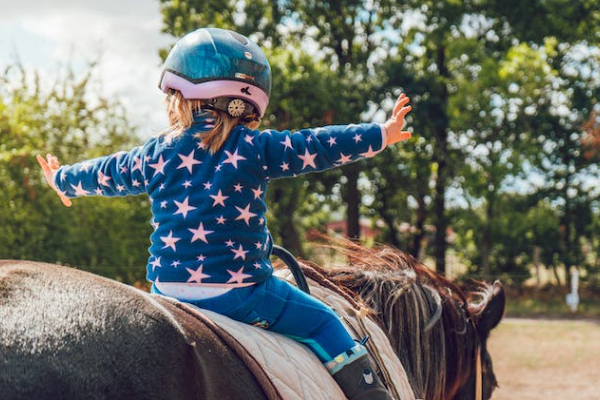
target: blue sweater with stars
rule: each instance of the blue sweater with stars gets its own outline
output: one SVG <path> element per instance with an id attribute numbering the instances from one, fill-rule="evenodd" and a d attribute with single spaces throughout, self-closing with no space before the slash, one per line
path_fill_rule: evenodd
<path id="1" fill-rule="evenodd" d="M 273 273 L 269 258 L 272 248 L 272 241 L 266 223 L 265 193 L 270 180 L 324 170 L 366 157 L 371 157 L 384 148 L 386 141 L 385 129 L 379 124 L 357 124 L 306 129 L 295 132 L 267 130 L 259 132 L 240 125 L 233 129 L 229 137 L 220 150 L 211 155 L 196 134 L 211 128 L 205 115 L 197 118 L 191 128 L 175 140 L 164 136 L 149 139 L 144 145 L 127 152 L 121 152 L 60 168 L 55 175 L 55 186 L 69 197 L 97 195 L 116 196 L 147 194 L 151 202 L 153 232 L 151 236 L 150 256 L 147 266 L 148 281 L 183 282 L 210 287 L 242 287 L 266 280 Z"/>

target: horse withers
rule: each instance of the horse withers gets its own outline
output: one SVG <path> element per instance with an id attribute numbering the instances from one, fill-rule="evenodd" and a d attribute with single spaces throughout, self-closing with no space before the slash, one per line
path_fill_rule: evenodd
<path id="1" fill-rule="evenodd" d="M 156 298 L 123 284 L 78 270 L 49 264 L 21 261 L 0 261 L 0 398 L 8 400 L 27 399 L 171 399 L 273 399 L 274 395 L 210 324 L 199 321 L 185 321 L 186 315 L 166 309 Z M 490 358 L 485 345 L 489 333 L 500 321 L 504 308 L 504 296 L 501 286 L 481 284 L 465 291 L 431 272 L 407 256 L 388 249 L 378 252 L 359 249 L 350 260 L 362 260 L 355 265 L 329 270 L 305 268 L 313 279 L 352 290 L 362 295 L 362 299 L 354 299 L 370 306 L 383 327 L 406 370 L 415 396 L 430 400 L 471 400 L 489 398 L 496 383 Z M 478 353 L 482 361 L 479 375 L 477 365 Z"/>

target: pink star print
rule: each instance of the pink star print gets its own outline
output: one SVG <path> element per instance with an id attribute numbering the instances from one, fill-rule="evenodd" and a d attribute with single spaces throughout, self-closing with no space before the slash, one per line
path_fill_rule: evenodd
<path id="1" fill-rule="evenodd" d="M 163 154 L 161 154 L 157 163 L 152 164 L 148 164 L 148 166 L 154 169 L 155 169 L 153 176 L 157 174 L 163 174 L 164 176 L 164 169 L 165 165 L 171 160 L 164 161 L 162 155 Z"/>
<path id="2" fill-rule="evenodd" d="M 203 226 L 203 223 L 201 222 L 198 227 L 198 229 L 189 229 L 189 231 L 193 233 L 193 236 L 191 240 L 192 243 L 197 240 L 200 240 L 204 242 L 204 243 L 208 243 L 207 238 L 206 240 L 206 235 L 213 233 L 214 231 L 205 230 Z"/>
<path id="3" fill-rule="evenodd" d="M 305 151 L 304 155 L 298 155 L 299 158 L 303 160 L 303 165 L 302 169 L 304 169 L 308 166 L 312 166 L 311 167 L 316 169 L 315 161 L 314 161 L 318 153 L 310 154 L 307 148 Z"/>
<path id="4" fill-rule="evenodd" d="M 200 256 L 197 256 L 197 260 L 201 262 L 203 262 L 206 258 L 205 256 L 201 254 Z"/>
<path id="5" fill-rule="evenodd" d="M 229 247 L 233 247 L 235 243 L 236 242 L 234 242 L 230 239 L 224 243 L 227 245 L 225 246 Z"/>
<path id="6" fill-rule="evenodd" d="M 99 171 L 98 180 L 98 184 L 105 186 L 110 186 L 108 183 L 109 180 L 111 180 L 111 177 L 104 174 L 103 172 Z"/>
<path id="7" fill-rule="evenodd" d="M 75 188 L 75 195 L 78 196 L 85 196 L 89 195 L 89 192 L 85 191 L 82 187 L 82 183 L 80 182 L 76 185 L 71 184 L 71 186 L 74 190 Z"/>
<path id="8" fill-rule="evenodd" d="M 366 158 L 370 158 L 376 155 L 377 153 L 372 150 L 372 146 L 369 145 L 368 150 L 368 151 L 364 153 L 360 153 L 360 155 L 366 157 Z"/>
<path id="9" fill-rule="evenodd" d="M 153 273 L 156 267 L 162 267 L 161 262 L 161 257 L 157 257 L 152 263 L 149 264 L 152 266 Z"/>
<path id="10" fill-rule="evenodd" d="M 230 197 L 228 196 L 223 196 L 221 190 L 219 190 L 217 195 L 210 195 L 211 199 L 212 197 L 214 201 L 213 203 L 213 207 L 215 207 L 218 205 L 225 207 L 224 201 L 228 198 Z"/>
<path id="11" fill-rule="evenodd" d="M 234 220 L 244 220 L 249 227 L 249 222 L 250 218 L 251 218 L 257 215 L 257 214 L 250 212 L 249 207 L 250 209 L 250 204 L 249 204 L 243 209 L 239 207 L 235 206 L 236 208 L 240 213 L 240 215 Z"/>
<path id="12" fill-rule="evenodd" d="M 192 173 L 193 167 L 194 165 L 201 164 L 201 161 L 194 159 L 194 150 L 192 150 L 189 155 L 185 156 L 186 155 L 179 154 L 177 155 L 181 158 L 182 162 L 177 168 L 178 169 L 186 168 L 189 172 L 190 173 Z"/>
<path id="13" fill-rule="evenodd" d="M 168 236 L 164 237 L 160 237 L 161 241 L 165 242 L 165 246 L 163 246 L 163 249 L 168 247 L 172 249 L 174 251 L 176 251 L 176 242 L 177 242 L 182 239 L 181 238 L 173 237 L 171 229 L 170 232 Z"/>
<path id="14" fill-rule="evenodd" d="M 203 273 L 203 265 L 199 265 L 201 266 L 197 269 L 195 270 L 188 268 L 185 269 L 191 274 L 190 278 L 186 281 L 189 282 L 194 282 L 201 283 L 201 280 L 205 278 L 209 278 L 211 276 L 210 275 Z"/>
<path id="15" fill-rule="evenodd" d="M 103 193 L 101 189 L 99 188 L 97 188 L 93 191 L 98 195 L 103 195 Z"/>
<path id="16" fill-rule="evenodd" d="M 91 162 L 86 162 L 82 163 L 82 170 L 86 172 L 88 172 L 90 167 L 93 165 Z"/>
<path id="17" fill-rule="evenodd" d="M 264 193 L 261 188 L 259 184 L 259 187 L 256 189 L 250 189 L 253 191 L 254 195 L 254 199 L 258 199 Z"/>
<path id="18" fill-rule="evenodd" d="M 190 206 L 188 203 L 189 197 L 188 195 L 183 202 L 174 201 L 178 209 L 173 215 L 182 214 L 185 220 L 186 216 L 187 218 L 187 213 L 192 210 L 196 209 L 196 207 Z"/>
<path id="19" fill-rule="evenodd" d="M 253 275 L 245 274 L 243 272 L 244 267 L 242 267 L 236 272 L 229 270 L 226 271 L 231 275 L 231 278 L 226 282 L 229 283 L 243 283 L 243 280 Z"/>
<path id="20" fill-rule="evenodd" d="M 328 143 L 330 146 L 331 147 L 336 144 L 337 144 L 336 142 L 336 138 L 332 136 L 328 139 Z"/>
<path id="21" fill-rule="evenodd" d="M 219 216 L 221 217 L 216 218 L 217 224 L 225 224 L 226 219 L 225 219 L 223 215 Z"/>
<path id="22" fill-rule="evenodd" d="M 281 167 L 282 171 L 286 171 L 289 170 L 289 164 L 284 162 L 285 163 L 282 163 L 280 167 Z"/>
<path id="23" fill-rule="evenodd" d="M 202 185 L 204 185 L 205 190 L 210 190 L 212 186 L 212 183 L 210 182 L 206 182 Z"/>
<path id="24" fill-rule="evenodd" d="M 284 145 L 284 150 L 287 150 L 285 149 L 289 148 L 293 150 L 292 143 L 291 145 L 291 140 L 290 136 L 286 136 L 285 140 L 283 142 L 279 142 Z"/>
<path id="25" fill-rule="evenodd" d="M 142 166 L 141 164 L 142 160 L 138 157 L 134 157 L 134 165 L 132 169 L 132 172 L 134 172 L 137 170 L 142 170 Z"/>
<path id="26" fill-rule="evenodd" d="M 243 188 L 243 186 L 239 183 L 235 185 L 234 184 L 234 188 L 235 192 L 241 192 Z"/>
<path id="27" fill-rule="evenodd" d="M 231 249 L 231 251 L 235 254 L 234 259 L 234 260 L 238 258 L 242 258 L 242 260 L 246 260 L 245 259 L 246 254 L 250 251 L 244 251 L 243 246 L 240 244 L 239 248 L 237 250 L 235 249 Z"/>
<path id="28" fill-rule="evenodd" d="M 347 163 L 351 161 L 351 155 L 345 155 L 342 153 L 340 153 L 340 159 L 336 162 L 343 164 Z"/>
<path id="29" fill-rule="evenodd" d="M 242 156 L 238 155 L 238 149 L 236 149 L 234 153 L 230 153 L 229 151 L 225 150 L 225 154 L 226 153 L 228 157 L 223 163 L 228 163 L 232 164 L 237 170 L 238 164 L 237 166 L 238 161 L 245 160 L 246 160 L 246 158 Z"/>
<path id="30" fill-rule="evenodd" d="M 254 145 L 253 142 L 254 137 L 250 135 L 245 135 L 244 138 L 245 141 L 251 145 Z"/>

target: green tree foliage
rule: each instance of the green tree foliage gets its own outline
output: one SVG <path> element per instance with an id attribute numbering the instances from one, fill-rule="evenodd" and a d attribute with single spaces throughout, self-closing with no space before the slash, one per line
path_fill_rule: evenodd
<path id="1" fill-rule="evenodd" d="M 372 73 L 375 63 L 386 54 L 381 52 L 375 53 L 383 44 L 389 42 L 387 35 L 382 33 L 391 18 L 395 18 L 392 10 L 394 2 L 388 1 L 369 2 L 355 1 L 301 1 L 293 0 L 273 2 L 265 1 L 243 2 L 233 1 L 217 2 L 194 0 L 173 2 L 160 0 L 165 32 L 178 36 L 197 28 L 207 26 L 229 28 L 252 37 L 265 47 L 275 48 L 294 53 L 303 45 L 310 47 L 312 57 L 305 60 L 316 65 L 326 65 L 330 71 L 326 93 L 318 89 L 319 79 L 308 79 L 298 93 L 301 100 L 308 100 L 304 105 L 294 99 L 294 114 L 306 121 L 333 123 L 346 123 L 358 121 L 362 112 L 366 110 L 376 80 Z M 325 174 L 319 187 L 330 188 L 333 181 L 341 186 L 341 192 L 347 212 L 348 232 L 351 237 L 359 237 L 359 212 L 361 196 L 358 186 L 360 167 L 354 163 L 336 171 Z M 268 112 L 277 118 L 282 117 L 275 97 Z M 274 82 L 288 80 L 288 75 L 278 75 L 274 74 Z M 272 59 L 274 70 L 286 70 L 277 64 L 278 59 Z M 295 223 L 289 220 L 284 223 L 291 226 Z M 294 243 L 283 243 L 293 247 Z"/>
<path id="2" fill-rule="evenodd" d="M 305 213 L 315 215 L 313 222 L 323 222 L 323 211 L 347 209 L 350 226 L 357 221 L 360 194 L 368 194 L 372 202 L 360 212 L 382 222 L 382 239 L 418 256 L 422 255 L 428 225 L 434 225 L 433 253 L 438 271 L 444 272 L 447 233 L 451 228 L 458 233 L 453 249 L 471 263 L 473 274 L 488 277 L 514 274 L 513 281 L 520 282 L 528 276 L 528 264 L 540 261 L 555 271 L 572 265 L 585 266 L 592 274 L 598 263 L 593 250 L 598 248 L 598 191 L 587 178 L 598 174 L 598 151 L 588 146 L 600 141 L 582 126 L 599 114 L 598 38 L 598 1 L 537 0 L 528 2 L 488 0 L 449 1 L 410 0 L 399 3 L 384 1 L 299 1 L 257 2 L 161 1 L 165 31 L 177 36 L 201 26 L 224 26 L 252 36 L 272 52 L 276 86 L 267 125 L 281 128 L 352 121 L 360 114 L 367 119 L 388 108 L 400 89 L 411 96 L 413 110 L 408 119 L 416 138 L 366 162 L 303 181 L 293 180 L 274 187 L 278 219 L 282 212 L 292 218 L 275 222 L 279 227 L 303 225 Z M 360 174 L 369 180 L 358 192 Z M 301 49 L 312 49 L 305 57 Z M 285 94 L 277 99 L 277 90 Z"/>
<path id="3" fill-rule="evenodd" d="M 97 95 L 93 90 L 93 68 L 82 76 L 76 76 L 70 71 L 65 71 L 50 88 L 46 87 L 35 72 L 28 72 L 17 65 L 4 71 L 0 78 L 0 201 L 0 258 L 30 259 L 78 266 L 108 276 L 130 282 L 144 279 L 148 240 L 151 229 L 148 224 L 149 214 L 147 200 L 142 198 L 110 199 L 89 198 L 76 200 L 70 209 L 63 207 L 55 193 L 45 183 L 35 157 L 39 154 L 54 153 L 65 164 L 110 153 L 117 150 L 127 150 L 136 139 L 131 126 L 127 121 L 120 106 Z"/>

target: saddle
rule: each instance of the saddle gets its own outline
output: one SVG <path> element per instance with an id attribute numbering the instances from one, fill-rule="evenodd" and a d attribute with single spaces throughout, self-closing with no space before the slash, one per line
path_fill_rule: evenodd
<path id="1" fill-rule="evenodd" d="M 285 336 L 233 320 L 225 316 L 165 297 L 161 297 L 160 302 L 196 318 L 212 328 L 215 333 L 233 349 L 254 375 L 270 400 L 346 400 L 344 394 L 317 357 L 305 346 Z M 330 306 L 341 317 L 349 331 L 357 338 L 371 337 L 366 346 L 378 367 L 378 373 L 396 400 L 416 400 L 402 364 L 393 350 L 387 336 L 375 321 L 369 318 L 367 312 L 334 287 L 333 283 L 324 287 L 309 277 L 306 281 L 312 295 Z M 288 270 L 277 271 L 278 277 L 294 283 L 293 276 Z"/>

